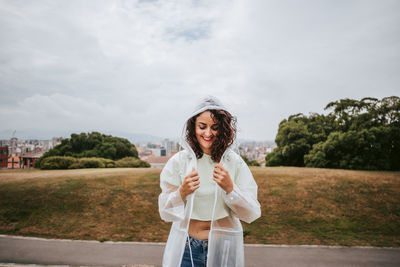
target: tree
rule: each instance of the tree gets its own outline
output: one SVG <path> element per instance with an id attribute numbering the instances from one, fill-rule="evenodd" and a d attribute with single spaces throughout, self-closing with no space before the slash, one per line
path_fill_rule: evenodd
<path id="1" fill-rule="evenodd" d="M 380 127 L 374 127 L 370 129 L 364 129 L 360 131 L 336 132 L 331 134 L 325 142 L 321 142 L 313 146 L 313 148 L 308 155 L 305 156 L 305 162 L 307 167 L 326 167 L 331 168 L 354 169 L 377 170 L 391 170 L 390 158 L 390 154 L 387 153 L 391 144 L 390 137 L 390 128 L 382 126 Z"/>
<path id="2" fill-rule="evenodd" d="M 58 145 L 43 155 L 42 159 L 51 156 L 71 156 L 76 158 L 91 157 L 98 157 L 116 160 L 126 157 L 138 157 L 138 153 L 135 146 L 126 139 L 109 135 L 105 135 L 97 132 L 87 133 L 82 133 L 78 134 L 72 133 L 71 138 L 62 140 L 61 144 Z"/>
<path id="3" fill-rule="evenodd" d="M 266 158 L 266 166 L 298 166 L 321 167 L 355 169 L 400 170 L 400 97 L 392 96 L 379 99 L 367 97 L 360 100 L 347 99 L 331 102 L 326 105 L 325 110 L 333 110 L 327 115 L 312 113 L 307 117 L 300 113 L 291 116 L 281 121 L 275 141 L 278 145 Z"/>
<path id="4" fill-rule="evenodd" d="M 308 117 L 300 113 L 299 114 L 291 115 L 287 120 L 285 119 L 280 123 L 277 136 L 275 140 L 277 147 L 275 150 L 266 157 L 266 166 L 305 166 L 304 161 L 304 157 L 310 150 L 313 144 L 317 143 L 326 139 L 330 132 L 335 131 L 335 118 L 331 115 L 327 116 L 313 113 Z"/>

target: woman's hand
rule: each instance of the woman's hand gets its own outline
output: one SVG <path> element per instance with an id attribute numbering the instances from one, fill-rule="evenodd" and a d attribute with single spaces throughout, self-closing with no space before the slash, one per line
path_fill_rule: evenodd
<path id="1" fill-rule="evenodd" d="M 219 163 L 214 166 L 213 179 L 228 195 L 233 189 L 233 183 L 230 177 L 229 172 Z"/>
<path id="2" fill-rule="evenodd" d="M 197 189 L 200 187 L 200 178 L 198 172 L 194 169 L 196 168 L 192 167 L 192 172 L 185 177 L 183 182 L 180 188 L 180 194 L 183 201 L 185 201 L 187 196 L 188 195 L 192 193 Z"/>

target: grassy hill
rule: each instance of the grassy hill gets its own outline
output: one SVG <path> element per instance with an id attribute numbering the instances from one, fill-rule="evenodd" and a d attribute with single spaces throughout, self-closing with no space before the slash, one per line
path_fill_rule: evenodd
<path id="1" fill-rule="evenodd" d="M 0 170 L 0 234 L 6 234 L 57 238 L 124 241 L 166 241 L 171 224 L 161 221 L 158 212 L 159 178 L 160 170 L 154 169 L 89 169 L 67 170 Z M 246 243 L 279 244 L 306 244 L 384 246 L 400 247 L 400 172 L 381 172 L 285 167 L 268 168 L 252 167 L 252 171 L 259 187 L 259 198 L 262 208 L 262 217 L 251 224 L 243 223 Z"/>

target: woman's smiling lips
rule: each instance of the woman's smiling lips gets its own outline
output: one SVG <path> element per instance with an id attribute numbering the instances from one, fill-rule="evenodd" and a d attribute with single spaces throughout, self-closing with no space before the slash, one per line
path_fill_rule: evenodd
<path id="1" fill-rule="evenodd" d="M 210 142 L 212 139 L 213 138 L 208 138 L 202 137 L 204 141 L 205 139 L 206 142 Z"/>

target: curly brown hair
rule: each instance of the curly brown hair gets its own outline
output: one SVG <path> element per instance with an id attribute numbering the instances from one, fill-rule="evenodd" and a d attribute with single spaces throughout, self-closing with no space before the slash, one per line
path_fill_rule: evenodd
<path id="1" fill-rule="evenodd" d="M 218 131 L 215 142 L 212 144 L 211 151 L 211 157 L 214 162 L 219 162 L 224 152 L 234 141 L 236 137 L 236 125 L 237 119 L 228 112 L 224 110 L 210 109 L 212 119 L 218 126 Z M 194 151 L 197 158 L 201 158 L 203 156 L 203 152 L 196 137 L 195 126 L 196 119 L 201 113 L 192 117 L 187 121 L 186 128 L 186 140 Z"/>

